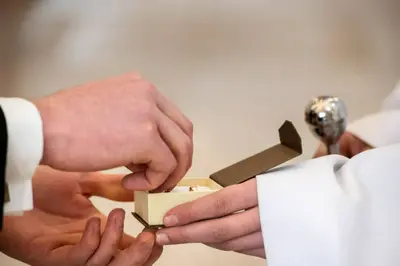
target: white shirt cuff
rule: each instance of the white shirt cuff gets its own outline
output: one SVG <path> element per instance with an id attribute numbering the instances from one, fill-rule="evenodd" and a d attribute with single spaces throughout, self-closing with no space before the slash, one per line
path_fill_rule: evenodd
<path id="1" fill-rule="evenodd" d="M 5 203 L 4 210 L 6 215 L 33 209 L 32 184 L 32 178 L 40 162 L 43 155 L 43 147 L 44 145 L 42 120 L 39 112 L 34 104 L 26 100 L 18 98 L 0 98 L 0 105 L 5 115 L 8 133 L 8 150 L 6 166 L 6 179 L 8 186 L 10 198 L 10 202 Z"/>

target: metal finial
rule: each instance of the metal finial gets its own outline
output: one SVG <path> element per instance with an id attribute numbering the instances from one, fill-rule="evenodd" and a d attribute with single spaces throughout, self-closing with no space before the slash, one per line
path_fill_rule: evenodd
<path id="1" fill-rule="evenodd" d="M 338 141 L 345 131 L 347 126 L 347 109 L 343 101 L 337 97 L 331 96 L 320 96 L 309 102 L 305 109 L 305 120 L 314 136 L 315 136 L 327 146 L 328 152 L 330 154 L 339 154 L 340 152 Z"/>

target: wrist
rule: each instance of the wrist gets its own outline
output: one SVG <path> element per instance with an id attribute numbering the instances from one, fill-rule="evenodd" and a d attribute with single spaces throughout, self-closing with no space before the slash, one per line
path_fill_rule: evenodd
<path id="1" fill-rule="evenodd" d="M 54 153 L 53 151 L 56 149 L 56 143 L 55 139 L 57 139 L 59 135 L 56 131 L 61 129 L 59 127 L 57 130 L 56 121 L 54 118 L 54 112 L 52 107 L 49 98 L 44 98 L 39 100 L 34 102 L 34 103 L 40 114 L 42 120 L 43 142 L 43 152 L 40 164 L 43 165 L 51 166 L 51 161 L 55 158 L 52 158 Z"/>
<path id="2" fill-rule="evenodd" d="M 42 122 L 43 142 L 43 148 L 42 157 L 40 160 L 40 165 L 45 165 L 46 163 L 45 164 L 46 159 L 45 152 L 47 144 L 47 125 L 48 119 L 46 119 L 47 117 L 47 110 L 46 105 L 44 100 L 40 100 L 33 102 L 40 115 Z"/>

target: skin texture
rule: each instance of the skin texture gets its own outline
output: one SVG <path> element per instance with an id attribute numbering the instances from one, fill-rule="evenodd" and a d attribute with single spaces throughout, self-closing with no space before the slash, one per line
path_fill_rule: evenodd
<path id="1" fill-rule="evenodd" d="M 183 204 L 172 209 L 165 215 L 164 222 L 168 228 L 157 231 L 157 243 L 160 245 L 171 245 L 185 243 L 203 243 L 217 249 L 237 252 L 249 255 L 265 258 L 265 251 L 263 243 L 258 206 L 256 180 L 254 179 L 241 184 L 227 187 L 217 192 L 189 203 Z M 341 154 L 350 158 L 372 147 L 347 131 L 340 140 L 341 148 Z M 327 154 L 325 146 L 321 145 L 313 157 L 319 157 Z M 239 210 L 244 212 L 237 213 Z"/>
<path id="2" fill-rule="evenodd" d="M 130 73 L 125 75 L 79 86 L 63 90 L 35 102 L 43 120 L 44 140 L 44 155 L 41 163 L 58 170 L 80 172 L 99 171 L 124 166 L 133 171 L 123 182 L 124 187 L 133 190 L 146 190 L 163 191 L 173 188 L 186 173 L 191 166 L 193 153 L 193 125 L 187 117 L 149 82 L 143 79 L 138 74 Z"/>
<path id="3" fill-rule="evenodd" d="M 95 265 L 126 266 L 153 265 L 158 259 L 162 252 L 162 247 L 155 245 L 155 232 L 143 232 L 136 239 L 124 233 L 124 211 L 120 209 L 113 210 L 107 217 L 102 214 L 93 206 L 88 197 L 92 195 L 107 197 L 114 200 L 127 201 L 133 201 L 133 193 L 122 189 L 120 185 L 123 176 L 117 175 L 106 175 L 98 173 L 91 173 L 85 174 L 60 172 L 47 167 L 40 167 L 33 179 L 34 209 L 21 216 L 13 216 L 5 217 L 3 230 L 0 234 L 0 250 L 9 256 L 34 266 L 71 266 Z"/>
<path id="4" fill-rule="evenodd" d="M 265 258 L 265 253 L 262 236 L 258 205 L 256 180 L 252 179 L 244 183 L 227 187 L 217 192 L 199 199 L 176 207 L 170 210 L 166 215 L 164 219 L 164 223 L 168 228 L 162 229 L 157 232 L 157 243 L 160 245 L 169 245 L 187 243 L 203 243 L 214 248 L 226 251 L 233 251 L 244 254 Z M 244 212 L 235 213 L 242 210 Z"/>

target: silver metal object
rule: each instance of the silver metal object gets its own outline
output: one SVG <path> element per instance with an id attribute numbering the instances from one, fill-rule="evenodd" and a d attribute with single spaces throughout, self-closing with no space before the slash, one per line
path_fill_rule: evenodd
<path id="1" fill-rule="evenodd" d="M 305 109 L 305 120 L 314 136 L 321 140 L 326 145 L 329 154 L 340 154 L 340 148 L 338 142 L 345 131 L 347 126 L 347 109 L 343 101 L 337 97 L 331 96 L 320 96 L 309 102 Z"/>

